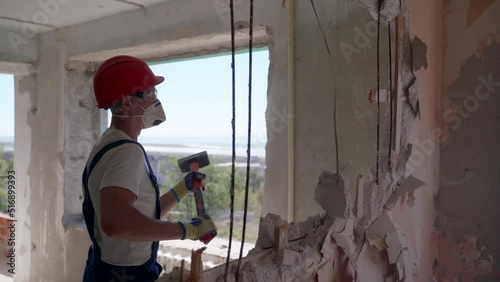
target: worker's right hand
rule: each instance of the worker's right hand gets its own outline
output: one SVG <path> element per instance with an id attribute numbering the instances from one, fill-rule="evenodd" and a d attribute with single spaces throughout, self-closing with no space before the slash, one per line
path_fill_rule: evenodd
<path id="1" fill-rule="evenodd" d="M 178 222 L 182 227 L 184 232 L 182 240 L 189 239 L 193 240 L 197 240 L 201 238 L 205 235 L 214 231 L 216 232 L 217 229 L 212 219 L 206 219 L 202 217 L 197 217 L 188 222 Z"/>
<path id="2" fill-rule="evenodd" d="M 192 171 L 188 173 L 187 173 L 184 178 L 175 185 L 172 189 L 175 194 L 178 201 L 179 202 L 180 202 L 188 195 L 189 195 L 196 191 L 194 191 L 194 186 L 195 180 L 197 180 L 201 182 L 202 187 L 204 187 L 204 183 L 206 175 L 203 173 L 196 171 Z"/>

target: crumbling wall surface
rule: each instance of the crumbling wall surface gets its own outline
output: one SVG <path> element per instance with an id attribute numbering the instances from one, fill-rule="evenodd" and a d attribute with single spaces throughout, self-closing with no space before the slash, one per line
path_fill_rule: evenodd
<path id="1" fill-rule="evenodd" d="M 300 220 L 317 212 L 323 202 L 330 200 L 331 205 L 345 206 L 342 198 L 332 196 L 334 191 L 326 191 L 322 184 L 316 188 L 324 191 L 312 198 L 310 188 L 323 170 L 335 171 L 335 154 L 333 124 L 333 95 L 338 88 L 338 128 L 340 152 L 340 173 L 346 176 L 348 188 L 345 192 L 348 201 L 344 232 L 332 233 L 335 243 L 344 251 L 360 281 L 375 281 L 370 276 L 377 274 L 396 275 L 409 281 L 422 281 L 432 275 L 432 264 L 436 247 L 432 245 L 434 216 L 432 194 L 437 188 L 435 173 L 437 150 L 421 152 L 420 141 L 428 138 L 435 123 L 436 97 L 439 92 L 439 62 L 427 62 L 427 55 L 437 56 L 438 37 L 435 27 L 426 26 L 416 32 L 412 28 L 414 17 L 432 14 L 436 15 L 439 7 L 429 3 L 407 5 L 399 1 L 381 1 L 380 56 L 380 89 L 389 88 L 388 21 L 391 25 L 392 52 L 399 51 L 400 61 L 392 57 L 393 75 L 397 65 L 399 80 L 393 128 L 394 132 L 389 131 L 390 116 L 389 103 L 381 102 L 379 172 L 376 167 L 377 117 L 377 103 L 369 104 L 368 93 L 377 87 L 377 25 L 378 1 L 352 1 L 314 1 L 332 51 L 338 75 L 337 86 L 333 78 L 332 66 L 324 61 L 329 59 L 309 1 L 298 3 L 298 35 L 301 39 L 297 47 L 299 58 L 297 65 L 298 77 L 306 79 L 297 81 L 298 97 L 297 112 L 306 112 L 311 119 L 297 119 L 297 129 L 300 146 L 297 153 L 297 202 L 296 217 Z M 418 80 L 415 71 L 421 69 L 422 81 Z M 414 174 L 425 181 L 420 181 L 407 177 Z M 313 65 L 319 71 L 312 73 L 307 71 Z M 386 261 L 395 271 L 383 268 Z M 432 19 L 431 23 L 438 23 L 437 17 Z M 389 150 L 390 137 L 394 143 Z M 424 6 L 428 7 L 428 11 L 421 11 Z M 329 103 L 332 107 L 325 107 L 324 103 Z M 381 257 L 385 251 L 388 257 Z M 310 81 L 316 82 L 311 88 Z M 399 20 L 399 30 L 395 25 Z M 334 184 L 330 188 L 340 188 Z M 424 112 L 418 110 L 425 106 Z M 323 210 L 331 211 L 331 207 Z"/>
<path id="2" fill-rule="evenodd" d="M 64 109 L 65 125 L 65 151 L 64 155 L 65 159 L 64 190 L 64 211 L 65 217 L 63 221 L 65 225 L 83 221 L 81 204 L 83 199 L 81 183 L 82 173 L 86 164 L 88 155 L 101 133 L 100 122 L 101 111 L 95 106 L 95 101 L 92 90 L 92 84 L 93 72 L 88 71 L 76 67 L 72 67 L 67 64 L 65 66 L 66 75 L 65 86 L 65 105 Z"/>
<path id="3" fill-rule="evenodd" d="M 367 228 L 381 212 L 385 203 L 405 178 L 405 165 L 411 154 L 410 134 L 418 109 L 418 85 L 412 67 L 412 56 L 408 29 L 410 25 L 406 6 L 398 1 L 382 1 L 381 8 L 380 35 L 378 31 L 377 1 L 315 1 L 316 10 L 332 54 L 335 74 L 312 6 L 310 1 L 297 1 L 296 35 L 297 71 L 296 89 L 297 93 L 296 144 L 296 197 L 295 218 L 299 221 L 322 211 L 310 189 L 317 182 L 317 178 L 324 170 L 343 173 L 349 185 L 349 191 L 355 196 L 358 175 L 363 175 L 367 202 L 363 229 Z M 379 106 L 375 99 L 369 99 L 369 94 L 377 91 L 377 82 L 379 82 L 381 92 L 389 90 L 389 60 L 392 65 L 393 95 L 399 99 L 394 102 L 392 117 L 390 99 L 381 99 Z M 339 157 L 339 168 L 336 167 L 336 154 L 333 115 L 336 108 Z M 397 15 L 401 15 L 399 44 L 395 44 Z M 388 21 L 391 25 L 391 59 L 389 53 Z M 396 64 L 400 82 L 396 88 Z M 377 73 L 377 53 L 379 57 L 380 69 Z M 401 59 L 396 61 L 396 48 Z M 333 106 L 336 94 L 337 106 Z"/>
<path id="4" fill-rule="evenodd" d="M 435 217 L 433 194 L 437 189 L 439 152 L 437 143 L 442 135 L 441 131 L 435 131 L 439 118 L 440 80 L 442 68 L 439 45 L 441 20 L 440 5 L 434 1 L 405 2 L 393 1 L 381 1 L 381 71 L 380 75 L 381 89 L 388 89 L 388 71 L 387 20 L 391 20 L 393 41 L 396 31 L 395 22 L 401 14 L 400 60 L 393 60 L 392 64 L 398 64 L 400 74 L 396 120 L 396 143 L 389 166 L 388 146 L 390 135 L 387 125 L 390 117 L 387 104 L 381 102 L 381 144 L 379 182 L 375 165 L 376 139 L 376 104 L 368 104 L 368 93 L 376 87 L 377 15 L 377 1 L 341 2 L 315 1 L 319 16 L 325 26 L 327 41 L 335 40 L 332 51 L 339 73 L 338 83 L 340 162 L 340 175 L 328 171 L 335 171 L 335 155 L 332 116 L 333 102 L 334 82 L 325 47 L 309 1 L 298 3 L 297 34 L 298 71 L 297 90 L 297 112 L 306 113 L 310 119 L 297 119 L 298 144 L 308 144 L 297 148 L 297 201 L 296 217 L 300 220 L 323 209 L 332 217 L 332 223 L 322 243 L 315 245 L 313 254 L 302 256 L 291 251 L 294 244 L 304 244 L 302 240 L 292 241 L 280 259 L 279 251 L 262 256 L 258 253 L 270 247 L 271 239 L 261 240 L 271 233 L 262 231 L 277 223 L 270 217 L 263 220 L 269 224 L 262 224 L 255 258 L 249 257 L 242 270 L 248 281 L 266 281 L 256 274 L 269 275 L 271 280 L 290 279 L 300 281 L 387 281 L 427 281 L 432 277 L 436 259 L 437 244 L 433 226 Z M 310 190 L 311 184 L 318 184 L 314 193 Z M 285 268 L 290 260 L 295 269 Z M 317 72 L 307 72 L 313 65 Z M 270 262 L 274 262 L 274 268 L 269 269 Z M 305 221 L 313 221 L 314 216 Z"/>
<path id="5" fill-rule="evenodd" d="M 475 1 L 453 0 L 445 3 L 445 32 L 443 36 L 444 50 L 444 100 L 443 127 L 449 132 L 441 146 L 441 176 L 439 192 L 435 199 L 438 216 L 437 225 L 438 231 L 439 257 L 436 262 L 434 278 L 438 281 L 451 281 L 458 279 L 465 281 L 498 281 L 500 251 L 498 218 L 500 215 L 498 189 L 500 182 L 498 168 L 500 164 L 500 151 L 498 147 L 500 138 L 500 111 L 500 51 L 500 1 Z"/>
<path id="6" fill-rule="evenodd" d="M 65 76 L 64 91 L 65 95 L 64 104 L 64 121 L 65 125 L 64 136 L 65 140 L 64 147 L 64 215 L 60 223 L 65 227 L 66 251 L 66 256 L 72 258 L 65 261 L 67 269 L 73 269 L 80 270 L 84 268 L 87 259 L 85 255 L 91 242 L 87 233 L 82 213 L 82 194 L 81 177 L 89 154 L 93 145 L 101 134 L 101 112 L 95 106 L 95 102 L 92 91 L 92 84 L 93 72 L 67 64 L 64 65 Z M 66 271 L 66 281 L 78 281 L 82 279 L 81 271 Z"/>
<path id="7" fill-rule="evenodd" d="M 289 226 L 303 226 L 303 232 L 316 229 L 308 225 L 315 220 L 315 214 L 327 212 L 332 221 L 326 233 L 318 233 L 319 242 L 309 249 L 312 253 L 294 251 L 294 246 L 308 243 L 307 235 L 295 240 L 288 239 L 289 244 L 280 255 L 279 251 L 266 254 L 272 244 L 272 226 L 278 222 L 272 215 L 263 219 L 254 256 L 249 255 L 242 269 L 244 281 L 256 281 L 265 276 L 265 281 L 288 279 L 300 281 L 427 281 L 433 276 L 433 263 L 437 258 L 437 244 L 433 226 L 435 217 L 433 194 L 437 189 L 439 152 L 436 139 L 442 132 L 433 130 L 438 122 L 441 73 L 440 42 L 441 11 L 439 3 L 432 1 L 406 1 L 381 1 L 380 54 L 380 89 L 389 88 L 388 24 L 391 20 L 392 51 L 402 57 L 392 60 L 394 74 L 397 65 L 399 77 L 392 135 L 389 129 L 390 113 L 388 103 L 381 101 L 380 140 L 380 165 L 377 180 L 376 155 L 377 103 L 369 103 L 368 94 L 377 89 L 377 1 L 315 1 L 317 11 L 331 49 L 338 76 L 336 85 L 326 49 L 310 1 L 302 1 L 297 3 L 297 82 L 297 133 L 296 220 L 306 220 Z M 333 100 L 336 88 L 338 97 L 338 126 L 340 154 L 339 174 L 335 173 L 335 149 L 333 125 Z M 389 149 L 390 137 L 393 147 Z"/>
<path id="8" fill-rule="evenodd" d="M 337 281 L 341 282 L 356 281 L 368 281 L 372 282 L 399 281 L 404 278 L 408 281 L 414 281 L 409 277 L 404 277 L 405 269 L 402 256 L 403 247 L 400 243 L 399 233 L 397 229 L 392 223 L 387 213 L 383 213 L 364 235 L 354 231 L 354 218 L 343 219 L 326 214 L 313 216 L 302 222 L 288 224 L 278 216 L 269 214 L 261 220 L 259 228 L 259 236 L 255 249 L 250 252 L 242 264 L 240 270 L 236 272 L 236 263 L 231 264 L 227 277 L 227 281 Z M 204 273 L 204 279 L 211 281 L 224 281 L 224 265 Z M 285 238 L 285 242 L 277 240 L 276 226 L 288 226 L 282 231 L 285 235 L 279 238 Z"/>

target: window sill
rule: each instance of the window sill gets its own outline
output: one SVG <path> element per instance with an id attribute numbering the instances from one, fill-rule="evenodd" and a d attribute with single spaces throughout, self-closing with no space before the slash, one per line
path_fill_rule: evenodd
<path id="1" fill-rule="evenodd" d="M 72 215 L 67 215 L 63 216 L 62 221 L 63 226 L 66 230 L 71 229 L 76 230 L 83 231 L 87 232 L 87 228 L 85 222 L 83 214 L 74 214 Z"/>

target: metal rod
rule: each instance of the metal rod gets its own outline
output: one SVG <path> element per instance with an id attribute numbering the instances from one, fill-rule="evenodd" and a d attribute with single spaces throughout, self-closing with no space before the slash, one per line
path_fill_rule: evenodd
<path id="1" fill-rule="evenodd" d="M 232 244 L 234 213 L 234 201 L 235 171 L 235 120 L 236 116 L 235 95 L 235 33 L 234 10 L 234 0 L 230 0 L 230 6 L 231 28 L 231 47 L 232 65 L 231 63 L 232 71 L 232 158 L 231 175 L 230 198 L 230 224 L 229 237 L 228 250 L 225 269 L 224 277 L 224 281 L 227 281 L 227 277 L 228 273 L 230 258 Z"/>
<path id="2" fill-rule="evenodd" d="M 239 282 L 239 273 L 241 265 L 241 259 L 242 259 L 245 240 L 247 218 L 249 186 L 250 163 L 251 149 L 251 140 L 252 100 L 252 63 L 253 55 L 252 57 L 253 47 L 253 22 L 254 4 L 254 0 L 250 0 L 250 10 L 249 45 L 249 66 L 248 99 L 248 120 L 247 153 L 246 176 L 245 188 L 244 207 L 243 221 L 242 238 L 236 272 L 235 279 Z"/>
<path id="3" fill-rule="evenodd" d="M 380 26 L 381 8 L 381 4 L 382 0 L 378 0 L 378 18 L 377 23 L 378 21 L 377 28 L 377 140 L 376 144 L 377 148 L 376 147 L 377 152 L 376 157 L 376 180 L 377 186 L 380 182 L 379 181 L 379 169 L 380 147 Z"/>
<path id="4" fill-rule="evenodd" d="M 287 210 L 288 222 L 293 222 L 295 219 L 295 147 L 295 0 L 288 0 L 288 120 L 288 134 L 287 138 L 288 142 L 288 160 L 287 173 L 288 171 L 287 180 Z"/>
<path id="5" fill-rule="evenodd" d="M 389 93 L 390 115 L 390 125 L 389 152 L 388 163 L 390 169 L 392 165 L 392 146 L 393 124 L 393 93 L 392 66 L 392 51 L 391 30 L 391 24 L 389 20 L 388 23 L 388 34 L 389 56 Z"/>

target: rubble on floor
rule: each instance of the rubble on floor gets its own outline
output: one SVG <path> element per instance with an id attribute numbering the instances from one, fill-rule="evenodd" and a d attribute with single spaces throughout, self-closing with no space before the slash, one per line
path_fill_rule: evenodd
<path id="1" fill-rule="evenodd" d="M 290 223 L 286 234 L 287 242 L 280 248 L 276 248 L 275 227 L 287 223 L 277 215 L 269 214 L 261 220 L 258 240 L 256 246 L 242 262 L 238 281 L 337 281 L 341 282 L 354 281 L 371 281 L 375 282 L 398 281 L 404 277 L 403 260 L 403 248 L 399 241 L 397 231 L 385 211 L 364 233 L 356 233 L 355 228 L 356 219 L 352 216 L 346 219 L 331 216 L 327 214 L 313 216 L 304 222 Z M 205 281 L 224 281 L 224 266 L 204 272 Z M 236 263 L 232 263 L 229 269 L 228 281 L 236 281 Z"/>

